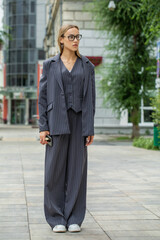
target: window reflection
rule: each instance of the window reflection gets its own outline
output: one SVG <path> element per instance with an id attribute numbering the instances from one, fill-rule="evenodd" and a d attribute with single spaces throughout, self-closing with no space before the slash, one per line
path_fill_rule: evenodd
<path id="1" fill-rule="evenodd" d="M 31 26 L 30 31 L 30 37 L 34 38 L 35 36 L 35 27 L 33 26 Z"/>
<path id="2" fill-rule="evenodd" d="M 22 57 L 21 56 L 22 52 L 23 51 L 19 50 L 17 52 L 17 63 L 21 62 L 22 61 Z"/>
<path id="3" fill-rule="evenodd" d="M 17 86 L 21 86 L 21 75 L 17 75 Z"/>
<path id="4" fill-rule="evenodd" d="M 22 40 L 23 34 L 23 26 L 19 26 L 15 29 L 17 30 L 16 35 L 17 38 L 21 38 Z"/>
<path id="5" fill-rule="evenodd" d="M 26 16 L 23 16 L 23 22 L 24 24 L 28 24 L 28 15 L 24 15 Z"/>
<path id="6" fill-rule="evenodd" d="M 26 62 L 28 62 L 28 51 L 26 50 L 27 51 L 23 51 L 23 60 L 24 64 Z"/>
<path id="7" fill-rule="evenodd" d="M 15 41 L 17 42 L 17 48 L 23 48 L 23 42 L 24 41 L 20 40 Z"/>
<path id="8" fill-rule="evenodd" d="M 35 61 L 36 63 L 36 41 L 35 39 L 36 29 L 35 25 L 36 21 L 36 17 L 35 13 L 36 9 L 35 1 L 33 0 L 27 1 L 29 0 L 9 0 L 7 13 L 6 21 L 10 27 L 9 32 L 14 40 L 9 40 L 8 51 L 4 53 L 4 56 L 6 64 L 6 81 L 8 86 L 34 86 L 35 82 L 36 66 Z"/>
<path id="9" fill-rule="evenodd" d="M 31 13 L 35 13 L 35 2 L 33 0 L 31 3 Z"/>

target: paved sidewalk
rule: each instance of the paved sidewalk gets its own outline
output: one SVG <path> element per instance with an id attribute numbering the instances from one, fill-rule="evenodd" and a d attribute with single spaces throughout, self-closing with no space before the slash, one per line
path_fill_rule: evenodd
<path id="1" fill-rule="evenodd" d="M 43 206 L 44 154 L 45 147 L 40 144 L 38 140 L 38 129 L 33 129 L 29 127 L 19 128 L 6 128 L 0 128 L 0 135 L 3 139 L 0 143 L 0 239 L 5 240 L 79 240 L 160 240 L 160 151 L 151 151 L 132 147 L 130 143 L 123 143 L 109 142 L 108 137 L 104 135 L 96 135 L 93 144 L 87 148 L 89 157 L 88 166 L 87 210 L 85 219 L 82 225 L 82 231 L 79 233 L 53 233 L 44 218 Z"/>

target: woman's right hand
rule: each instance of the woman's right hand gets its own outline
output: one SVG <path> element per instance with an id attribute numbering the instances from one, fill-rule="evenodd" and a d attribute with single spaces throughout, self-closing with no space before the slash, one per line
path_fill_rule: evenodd
<path id="1" fill-rule="evenodd" d="M 49 135 L 50 134 L 49 131 L 44 131 L 40 132 L 40 142 L 42 145 L 47 144 L 47 140 L 46 142 L 45 138 L 47 134 Z"/>

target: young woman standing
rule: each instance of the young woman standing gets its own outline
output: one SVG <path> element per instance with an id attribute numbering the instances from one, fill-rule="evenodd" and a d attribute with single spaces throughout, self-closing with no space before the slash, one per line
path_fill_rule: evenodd
<path id="1" fill-rule="evenodd" d="M 80 54 L 78 49 L 80 40 L 82 36 L 79 32 L 79 28 L 75 25 L 65 25 L 60 28 L 58 38 L 60 53 L 55 56 L 44 61 L 43 66 L 43 73 L 40 80 L 38 106 L 39 104 L 39 120 L 40 144 L 46 144 L 45 161 L 44 203 L 44 209 L 46 220 L 54 232 L 63 232 L 68 231 L 73 232 L 77 232 L 81 231 L 81 225 L 85 217 L 86 205 L 87 173 L 87 147 L 93 142 L 94 134 L 95 96 L 95 78 L 94 65 L 84 56 Z M 51 136 L 53 143 L 52 147 L 48 145 L 45 139 L 48 133 Z"/>

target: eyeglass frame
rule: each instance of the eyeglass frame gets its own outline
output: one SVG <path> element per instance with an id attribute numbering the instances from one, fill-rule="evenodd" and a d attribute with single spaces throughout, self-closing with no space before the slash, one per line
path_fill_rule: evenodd
<path id="1" fill-rule="evenodd" d="M 77 41 L 81 41 L 79 40 L 82 38 L 82 34 L 77 34 L 77 35 L 71 34 L 67 36 L 62 35 L 61 37 L 67 37 L 69 41 L 74 41 L 76 37 Z M 72 40 L 69 39 L 70 36 L 74 36 L 74 39 Z M 81 38 L 80 39 L 77 39 L 77 36 L 79 35 Z"/>

